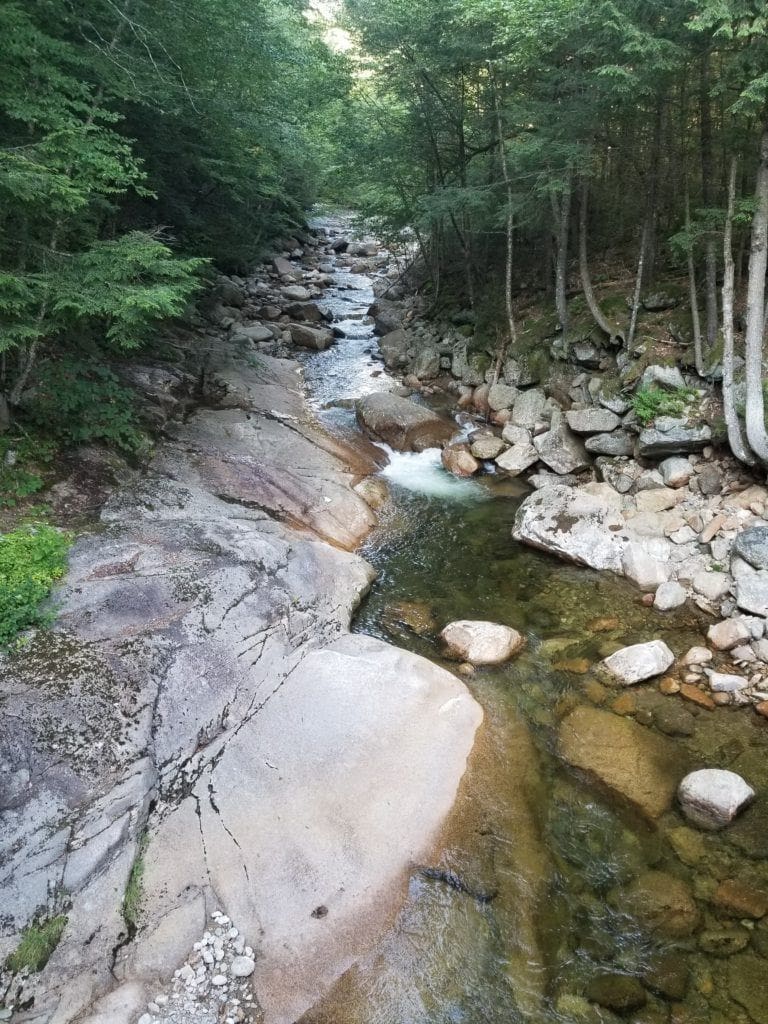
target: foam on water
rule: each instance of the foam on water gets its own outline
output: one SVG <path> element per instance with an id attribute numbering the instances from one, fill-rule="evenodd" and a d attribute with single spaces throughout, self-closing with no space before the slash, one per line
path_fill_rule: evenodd
<path id="1" fill-rule="evenodd" d="M 394 451 L 387 446 L 381 445 L 387 453 L 390 461 L 381 474 L 393 484 L 407 490 L 431 497 L 454 501 L 480 501 L 489 497 L 488 491 L 475 481 L 470 479 L 460 479 L 447 472 L 442 465 L 440 448 L 431 448 L 419 453 Z"/>

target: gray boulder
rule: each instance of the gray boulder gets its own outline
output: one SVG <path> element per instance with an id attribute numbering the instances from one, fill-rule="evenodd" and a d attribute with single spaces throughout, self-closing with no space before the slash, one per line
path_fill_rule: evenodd
<path id="1" fill-rule="evenodd" d="M 411 368 L 411 372 L 420 380 L 428 380 L 433 379 L 439 375 L 440 371 L 440 354 L 436 346 L 431 345 L 420 349 L 417 353 Z"/>
<path id="2" fill-rule="evenodd" d="M 667 487 L 676 488 L 685 486 L 689 481 L 693 475 L 693 468 L 688 460 L 680 457 L 671 457 L 663 461 L 659 466 L 659 470 L 662 476 L 664 483 Z"/>
<path id="3" fill-rule="evenodd" d="M 550 469 L 559 474 L 569 474 L 578 472 L 588 467 L 590 463 L 590 458 L 581 440 L 570 431 L 560 416 L 553 418 L 552 428 L 548 431 L 535 437 L 533 443 L 541 459 Z"/>
<path id="4" fill-rule="evenodd" d="M 708 425 L 690 426 L 686 421 L 669 417 L 659 417 L 655 422 L 655 426 L 646 428 L 641 431 L 638 444 L 638 452 L 640 456 L 649 458 L 680 454 L 699 452 L 711 443 L 711 431 Z"/>
<path id="5" fill-rule="evenodd" d="M 586 451 L 597 456 L 622 457 L 632 455 L 634 448 L 634 439 L 624 431 L 617 431 L 611 433 L 597 434 L 587 437 L 584 443 Z"/>
<path id="6" fill-rule="evenodd" d="M 620 424 L 619 416 L 607 409 L 594 407 L 588 409 L 567 411 L 565 415 L 568 425 L 575 433 L 584 435 L 608 433 L 615 430 Z"/>
<path id="7" fill-rule="evenodd" d="M 515 425 L 532 429 L 542 417 L 546 401 L 546 397 L 543 391 L 537 388 L 521 392 L 516 398 L 510 421 Z"/>
<path id="8" fill-rule="evenodd" d="M 679 369 L 675 366 L 652 365 L 647 367 L 643 373 L 640 384 L 641 388 L 647 388 L 655 386 L 670 390 L 677 390 L 685 387 L 685 382 Z"/>
<path id="9" fill-rule="evenodd" d="M 514 445 L 496 458 L 496 465 L 510 476 L 517 476 L 526 471 L 539 460 L 539 454 L 532 444 L 528 443 Z"/>
<path id="10" fill-rule="evenodd" d="M 282 289 L 281 293 L 284 298 L 291 301 L 303 302 L 308 301 L 311 297 L 310 291 L 305 287 L 298 285 L 290 285 Z"/>
<path id="11" fill-rule="evenodd" d="M 324 351 L 336 342 L 335 336 L 331 330 L 315 328 L 302 324 L 290 324 L 288 329 L 294 344 L 304 348 L 313 349 L 317 351 Z"/>
<path id="12" fill-rule="evenodd" d="M 397 369 L 406 365 L 407 361 L 407 353 L 412 341 L 403 329 L 399 328 L 386 334 L 380 339 L 379 347 L 384 359 L 385 364 L 388 369 Z"/>
<path id="13" fill-rule="evenodd" d="M 401 451 L 422 451 L 431 447 L 441 447 L 454 435 L 455 426 L 427 408 L 405 398 L 387 393 L 375 393 L 362 398 L 357 405 L 357 418 L 363 428 L 373 437 L 384 442 Z"/>
<path id="14" fill-rule="evenodd" d="M 746 529 L 737 536 L 733 542 L 732 553 L 738 556 L 756 569 L 761 570 L 768 570 L 768 527 L 757 526 Z"/>
<path id="15" fill-rule="evenodd" d="M 497 382 L 491 386 L 488 395 L 488 403 L 491 410 L 498 411 L 508 409 L 512 407 L 519 393 L 517 388 L 506 384 Z"/>

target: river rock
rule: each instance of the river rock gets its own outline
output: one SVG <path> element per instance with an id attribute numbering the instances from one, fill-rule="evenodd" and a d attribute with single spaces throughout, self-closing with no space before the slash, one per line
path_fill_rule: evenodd
<path id="1" fill-rule="evenodd" d="M 584 447 L 583 442 L 572 433 L 561 419 L 553 417 L 553 424 L 550 430 L 533 438 L 533 444 L 539 454 L 541 461 L 557 474 L 562 475 L 578 472 L 590 465 L 590 458 Z"/>
<path id="2" fill-rule="evenodd" d="M 675 457 L 671 457 L 660 463 L 659 467 L 665 486 L 674 488 L 684 487 L 689 481 L 693 475 L 693 468 L 686 458 Z"/>
<path id="3" fill-rule="evenodd" d="M 492 460 L 502 453 L 506 447 L 505 443 L 498 436 L 491 434 L 481 434 L 472 440 L 471 447 L 471 452 L 474 457 L 481 460 Z"/>
<path id="4" fill-rule="evenodd" d="M 621 561 L 621 573 L 637 585 L 643 591 L 654 591 L 661 585 L 668 581 L 670 569 L 668 558 L 655 557 L 658 549 L 667 546 L 665 541 L 658 541 L 652 545 L 649 538 L 645 543 L 637 542 L 627 543 L 623 550 Z"/>
<path id="5" fill-rule="evenodd" d="M 532 438 L 530 430 L 508 421 L 504 426 L 502 433 L 502 438 L 508 445 L 530 445 Z"/>
<path id="6" fill-rule="evenodd" d="M 517 476 L 527 470 L 539 460 L 539 454 L 531 443 L 515 444 L 496 458 L 496 465 L 511 476 Z"/>
<path id="7" fill-rule="evenodd" d="M 685 938 L 693 933 L 699 924 L 701 916 L 688 885 L 681 879 L 665 872 L 653 870 L 644 873 L 631 883 L 627 890 L 616 897 L 618 904 L 636 916 L 655 933 L 666 938 L 675 939 Z"/>
<path id="8" fill-rule="evenodd" d="M 663 583 L 657 588 L 654 599 L 654 607 L 660 611 L 669 611 L 678 608 L 684 604 L 687 598 L 687 592 L 677 581 L 669 581 Z"/>
<path id="9" fill-rule="evenodd" d="M 508 626 L 484 621 L 460 620 L 446 626 L 441 633 L 441 638 L 446 646 L 447 656 L 476 665 L 493 665 L 502 663 L 508 660 L 521 650 L 525 643 L 525 639 L 520 633 Z"/>
<path id="10" fill-rule="evenodd" d="M 768 1000 L 766 1000 L 767 960 L 753 954 L 744 953 L 731 957 L 728 963 L 728 991 L 732 998 L 746 1009 L 753 1024 L 768 1024 Z"/>
<path id="11" fill-rule="evenodd" d="M 401 451 L 422 451 L 431 447 L 440 447 L 450 439 L 454 432 L 454 426 L 427 408 L 407 399 L 388 393 L 375 393 L 366 396 L 357 403 L 357 419 L 370 435 Z"/>
<path id="12" fill-rule="evenodd" d="M 647 995 L 640 981 L 636 978 L 619 974 L 603 974 L 594 978 L 588 983 L 586 991 L 587 996 L 590 1001 L 624 1016 L 644 1007 L 647 1001 Z"/>
<path id="13" fill-rule="evenodd" d="M 622 557 L 627 540 L 620 496 L 607 484 L 593 485 L 590 490 L 550 484 L 542 487 L 523 501 L 517 513 L 512 534 L 516 540 L 555 554 L 567 560 L 596 569 L 607 569 L 621 574 Z"/>
<path id="14" fill-rule="evenodd" d="M 319 351 L 323 351 L 335 343 L 335 339 L 332 331 L 325 329 L 310 327 L 305 324 L 292 323 L 289 326 L 292 342 L 298 346 Z"/>
<path id="15" fill-rule="evenodd" d="M 768 915 L 768 894 L 764 891 L 744 882 L 734 879 L 724 879 L 715 890 L 712 900 L 713 905 L 719 910 L 728 916 L 744 920 L 749 919 L 758 920 Z"/>
<path id="16" fill-rule="evenodd" d="M 617 457 L 627 457 L 632 455 L 634 448 L 634 439 L 624 431 L 618 430 L 611 433 L 597 434 L 587 437 L 585 441 L 585 449 L 596 456 Z"/>
<path id="17" fill-rule="evenodd" d="M 703 571 L 696 574 L 692 580 L 692 586 L 695 592 L 712 602 L 718 602 L 728 594 L 731 586 L 731 579 L 727 574 L 715 571 L 709 572 Z"/>
<path id="18" fill-rule="evenodd" d="M 230 967 L 230 972 L 233 977 L 240 978 L 250 977 L 253 973 L 255 968 L 255 962 L 253 958 L 246 956 L 236 956 L 233 960 Z"/>
<path id="19" fill-rule="evenodd" d="M 717 672 L 707 669 L 706 672 L 711 690 L 716 693 L 732 693 L 739 692 L 749 686 L 749 680 L 743 677 L 734 674 Z"/>
<path id="20" fill-rule="evenodd" d="M 274 271 L 280 276 L 289 276 L 293 278 L 296 274 L 300 275 L 301 271 L 299 267 L 294 264 L 289 260 L 283 257 L 278 256 L 273 259 L 272 263 Z"/>
<path id="21" fill-rule="evenodd" d="M 638 452 L 641 457 L 646 458 L 701 452 L 711 441 L 711 431 L 709 426 L 689 426 L 686 421 L 667 417 L 658 417 L 654 426 L 643 429 L 640 434 L 638 444 Z"/>
<path id="22" fill-rule="evenodd" d="M 274 335 L 271 329 L 263 325 L 258 324 L 247 326 L 238 324 L 232 331 L 232 339 L 234 343 L 247 342 L 256 344 L 274 339 Z"/>
<path id="23" fill-rule="evenodd" d="M 568 764 L 586 773 L 597 785 L 652 820 L 657 819 L 672 806 L 679 769 L 679 753 L 672 741 L 657 735 L 628 718 L 592 707 L 578 707 L 562 721 L 559 732 L 559 752 Z"/>
<path id="24" fill-rule="evenodd" d="M 305 287 L 298 285 L 290 285 L 282 289 L 281 293 L 284 298 L 291 301 L 304 302 L 308 301 L 311 297 L 311 292 Z"/>
<path id="25" fill-rule="evenodd" d="M 693 824 L 703 829 L 716 830 L 726 827 L 755 797 L 755 792 L 738 773 L 723 769 L 700 769 L 689 774 L 680 782 L 677 794 L 681 808 L 686 818 Z"/>
<path id="26" fill-rule="evenodd" d="M 672 366 L 650 365 L 644 371 L 640 383 L 640 388 L 649 388 L 654 386 L 673 391 L 685 388 L 685 382 L 679 368 Z"/>
<path id="27" fill-rule="evenodd" d="M 511 422 L 515 425 L 532 429 L 541 419 L 546 402 L 546 397 L 543 391 L 537 388 L 533 388 L 519 393 L 516 398 L 512 413 Z"/>
<path id="28" fill-rule="evenodd" d="M 480 464 L 471 453 L 469 445 L 461 443 L 446 446 L 441 453 L 441 460 L 445 469 L 454 475 L 462 478 L 471 477 L 480 470 Z"/>
<path id="29" fill-rule="evenodd" d="M 662 674 L 674 664 L 674 654 L 661 639 L 624 647 L 607 658 L 602 663 L 611 675 L 625 686 L 633 685 Z"/>
<path id="30" fill-rule="evenodd" d="M 714 647 L 719 650 L 729 650 L 750 641 L 752 637 L 751 631 L 745 622 L 739 618 L 728 618 L 710 626 L 707 634 L 708 638 Z"/>
<path id="31" fill-rule="evenodd" d="M 741 573 L 735 581 L 735 595 L 737 606 L 750 614 L 768 617 L 768 570 L 754 570 Z"/>
<path id="32" fill-rule="evenodd" d="M 414 360 L 410 371 L 420 380 L 431 380 L 438 376 L 440 372 L 440 353 L 436 346 L 430 345 L 419 349 Z"/>
<path id="33" fill-rule="evenodd" d="M 569 427 L 574 433 L 583 435 L 609 433 L 617 428 L 620 423 L 619 417 L 608 409 L 594 407 L 586 409 L 566 411 L 565 417 Z"/>
<path id="34" fill-rule="evenodd" d="M 496 383 L 491 385 L 488 395 L 488 404 L 491 410 L 498 411 L 509 409 L 512 407 L 519 393 L 517 388 L 504 383 Z"/>
<path id="35" fill-rule="evenodd" d="M 398 328 L 385 334 L 379 341 L 379 346 L 387 369 L 399 369 L 407 364 L 407 353 L 411 343 L 410 338 L 403 329 Z"/>
<path id="36" fill-rule="evenodd" d="M 738 534 L 733 543 L 732 554 L 741 558 L 755 569 L 760 570 L 768 570 L 768 527 L 750 527 Z"/>

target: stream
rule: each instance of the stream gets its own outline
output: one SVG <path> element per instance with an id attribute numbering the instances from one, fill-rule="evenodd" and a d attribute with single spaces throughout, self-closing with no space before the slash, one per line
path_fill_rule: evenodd
<path id="1" fill-rule="evenodd" d="M 437 449 L 418 454 L 391 453 L 384 475 L 391 497 L 361 553 L 379 572 L 353 628 L 410 649 L 455 671 L 457 665 L 443 661 L 436 636 L 445 624 L 460 617 L 509 623 L 528 636 L 525 652 L 505 667 L 477 671 L 464 680 L 486 713 L 458 798 L 428 863 L 413 866 L 406 902 L 382 942 L 342 978 L 323 1004 L 302 1019 L 307 1024 L 517 1024 L 571 1024 L 628 1019 L 641 1024 L 768 1024 L 768 920 L 724 918 L 711 910 L 711 895 L 721 880 L 734 877 L 765 890 L 768 884 L 768 816 L 758 803 L 723 834 L 698 833 L 673 809 L 654 826 L 599 792 L 558 757 L 557 732 L 564 717 L 577 706 L 612 708 L 665 735 L 679 753 L 680 777 L 691 767 L 728 767 L 744 775 L 756 789 L 768 786 L 768 737 L 753 713 L 740 710 L 701 711 L 648 685 L 622 694 L 603 688 L 589 668 L 617 647 L 661 637 L 679 654 L 701 641 L 706 619 L 693 608 L 665 616 L 642 605 L 636 588 L 619 579 L 566 564 L 513 542 L 510 531 L 526 485 L 494 475 L 462 481 L 444 472 Z M 337 346 L 302 357 L 310 399 L 321 420 L 343 435 L 357 432 L 352 400 L 370 391 L 391 389 L 399 384 L 383 370 L 367 309 L 374 300 L 370 279 L 350 273 L 340 259 L 335 282 L 321 302 L 344 333 Z M 626 902 L 634 881 L 651 873 L 660 881 L 670 876 L 694 896 L 698 922 L 690 934 L 659 935 Z M 602 976 L 610 996 L 599 1006 L 589 985 Z"/>

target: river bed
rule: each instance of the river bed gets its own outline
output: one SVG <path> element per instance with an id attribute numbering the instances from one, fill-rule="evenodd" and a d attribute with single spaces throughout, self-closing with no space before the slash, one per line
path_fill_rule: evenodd
<path id="1" fill-rule="evenodd" d="M 715 888 L 725 878 L 768 892 L 768 813 L 760 800 L 723 834 L 700 834 L 674 809 L 653 825 L 611 799 L 567 766 L 558 754 L 558 728 L 569 712 L 582 705 L 628 714 L 675 745 L 680 777 L 691 767 L 727 767 L 742 774 L 761 793 L 768 787 L 768 729 L 750 710 L 702 711 L 649 685 L 624 694 L 602 687 L 591 666 L 620 646 L 661 637 L 678 656 L 701 641 L 706 619 L 695 609 L 664 616 L 642 605 L 638 591 L 625 581 L 565 564 L 513 542 L 510 529 L 526 486 L 495 476 L 460 481 L 443 471 L 437 449 L 417 455 L 392 453 L 383 474 L 391 490 L 378 527 L 360 552 L 378 570 L 378 579 L 356 619 L 354 629 L 386 639 L 445 665 L 435 637 L 447 622 L 461 618 L 487 619 L 512 625 L 528 637 L 525 652 L 508 666 L 476 672 L 465 680 L 486 714 L 455 808 L 428 864 L 414 865 L 405 905 L 386 937 L 304 1021 L 332 1024 L 543 1024 L 630 1020 L 638 1024 L 768 1024 L 768 921 L 723 917 L 710 904 Z M 345 336 L 326 353 L 307 355 L 303 361 L 311 401 L 326 425 L 344 434 L 356 431 L 352 399 L 397 385 L 377 361 L 373 324 L 365 315 L 373 297 L 369 280 L 340 266 L 323 304 L 341 323 Z M 679 881 L 695 901 L 696 927 L 684 935 L 659 934 L 624 898 L 647 875 Z M 628 980 L 626 1005 L 615 1013 L 586 997 L 597 978 L 608 977 L 609 1003 L 620 1001 L 622 979 Z M 726 933 L 716 955 L 711 952 L 717 934 Z"/>

